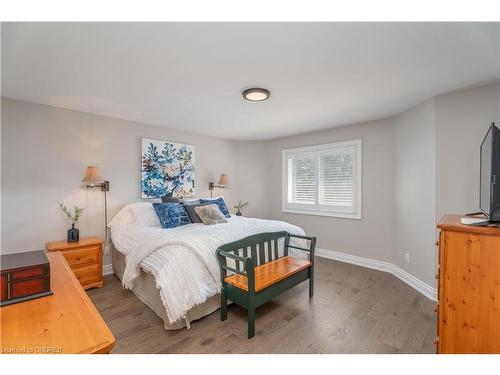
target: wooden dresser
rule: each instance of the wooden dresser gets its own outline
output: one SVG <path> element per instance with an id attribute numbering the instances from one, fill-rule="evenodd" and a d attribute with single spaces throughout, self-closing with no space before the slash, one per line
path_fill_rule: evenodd
<path id="1" fill-rule="evenodd" d="M 52 295 L 6 306 L 0 308 L 0 348 L 2 354 L 35 354 L 48 353 L 52 354 L 87 353 L 108 353 L 114 345 L 115 338 L 83 289 L 60 252 L 52 252 L 48 254 L 50 264 Z"/>
<path id="2" fill-rule="evenodd" d="M 440 232 L 439 248 L 438 289 L 439 302 L 437 306 L 438 322 L 437 352 L 445 354 L 452 353 L 500 353 L 500 228 L 488 227 L 474 227 L 462 225 L 460 221 L 461 215 L 445 215 L 438 225 Z"/>
<path id="3" fill-rule="evenodd" d="M 103 249 L 103 241 L 97 237 L 82 238 L 78 243 L 68 243 L 64 241 L 49 242 L 46 246 L 48 252 L 61 251 L 75 275 L 80 282 L 84 289 L 103 286 L 103 269 L 102 265 Z"/>

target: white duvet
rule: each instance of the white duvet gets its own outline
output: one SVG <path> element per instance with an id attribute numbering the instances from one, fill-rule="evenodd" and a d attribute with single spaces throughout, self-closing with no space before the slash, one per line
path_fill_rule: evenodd
<path id="1" fill-rule="evenodd" d="M 209 298 L 219 293 L 221 288 L 219 268 L 215 253 L 216 249 L 222 244 L 238 240 L 247 236 L 263 232 L 286 231 L 293 234 L 305 234 L 302 229 L 294 225 L 279 221 L 232 216 L 227 223 L 214 225 L 192 224 L 171 229 L 163 229 L 159 226 L 139 226 L 134 223 L 119 223 L 115 220 L 110 224 L 112 239 L 116 249 L 125 254 L 126 268 L 122 279 L 124 287 L 131 288 L 141 269 L 153 275 L 169 320 L 171 324 L 185 317 L 187 312 L 195 306 L 204 302 Z"/>

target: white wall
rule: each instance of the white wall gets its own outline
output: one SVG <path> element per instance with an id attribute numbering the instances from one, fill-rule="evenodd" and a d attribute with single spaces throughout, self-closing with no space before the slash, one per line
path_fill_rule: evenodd
<path id="1" fill-rule="evenodd" d="M 479 146 L 489 124 L 493 121 L 500 122 L 500 83 L 495 83 L 441 95 L 389 119 L 284 138 L 268 142 L 269 176 L 269 217 L 288 221 L 304 228 L 307 233 L 318 237 L 318 247 L 391 263 L 406 271 L 431 287 L 435 287 L 436 247 L 436 224 L 443 215 L 449 213 L 464 213 L 478 210 L 479 188 Z M 346 219 L 285 213 L 281 212 L 281 150 L 285 148 L 359 138 L 363 138 L 363 219 L 359 221 Z M 409 253 L 411 261 L 405 262 L 404 253 Z"/>
<path id="2" fill-rule="evenodd" d="M 500 124 L 499 110 L 500 106 L 500 83 L 450 93 L 436 97 L 436 184 L 437 219 L 447 213 L 459 213 L 474 212 L 479 210 L 479 185 L 480 145 L 491 122 L 495 121 Z"/>
<path id="3" fill-rule="evenodd" d="M 215 191 L 224 195 L 230 205 L 239 199 L 251 201 L 245 215 L 284 220 L 303 227 L 307 233 L 318 237 L 318 247 L 395 264 L 429 285 L 434 287 L 435 251 L 435 223 L 444 213 L 461 213 L 478 210 L 479 178 L 479 145 L 490 122 L 500 120 L 500 83 L 441 95 L 389 119 L 337 128 L 264 142 L 236 142 L 80 112 L 65 110 L 8 99 L 2 99 L 1 159 L 2 213 L 2 252 L 26 251 L 42 248 L 47 241 L 64 238 L 68 225 L 56 210 L 57 201 L 87 206 L 80 227 L 82 236 L 103 235 L 103 195 L 100 191 L 88 192 L 79 184 L 87 164 L 100 165 L 103 176 L 112 181 L 108 201 L 110 218 L 125 204 L 140 199 L 140 137 L 149 137 L 196 144 L 196 189 L 199 196 L 208 196 L 207 184 L 222 172 L 228 173 L 231 180 L 230 189 Z M 281 151 L 285 148 L 334 142 L 356 138 L 363 139 L 363 197 L 362 220 L 357 220 L 285 213 L 281 212 Z M 404 262 L 404 253 L 410 253 L 410 263 Z"/>
<path id="4" fill-rule="evenodd" d="M 500 120 L 500 83 L 495 83 L 441 95 L 394 117 L 394 168 L 393 263 L 429 285 L 433 286 L 437 251 L 435 246 L 436 232 L 435 227 L 443 215 L 453 213 L 461 214 L 478 211 L 479 193 L 479 150 L 480 144 L 491 122 Z M 410 263 L 405 262 L 404 253 L 410 253 Z"/>
<path id="5" fill-rule="evenodd" d="M 318 240 L 317 246 L 323 249 L 337 251 L 387 262 L 391 262 L 392 256 L 392 120 L 382 120 L 364 124 L 335 128 L 276 140 L 268 142 L 267 147 L 268 162 L 266 166 L 268 171 L 269 209 L 269 218 L 287 221 L 302 227 L 308 235 L 317 236 Z M 362 138 L 362 219 L 360 220 L 288 213 L 282 212 L 282 168 L 282 150 L 286 148 L 320 144 Z"/>
<path id="6" fill-rule="evenodd" d="M 393 223 L 392 232 L 393 246 L 392 263 L 431 286 L 435 283 L 433 266 L 436 262 L 435 233 L 435 196 L 436 192 L 435 175 L 436 154 L 435 143 L 435 101 L 432 99 L 394 117 L 393 146 Z M 405 253 L 409 255 L 409 261 L 405 261 Z"/>
<path id="7" fill-rule="evenodd" d="M 108 212 L 111 219 L 124 204 L 140 200 L 140 145 L 141 137 L 147 137 L 194 144 L 196 148 L 196 196 L 208 196 L 208 181 L 215 181 L 222 171 L 230 177 L 230 187 L 225 190 L 216 190 L 214 194 L 223 194 L 229 206 L 239 199 L 250 201 L 250 206 L 245 213 L 256 216 L 267 216 L 266 196 L 263 192 L 261 177 L 264 154 L 252 154 L 253 147 L 263 147 L 252 142 L 237 142 L 178 131 L 86 113 L 2 98 L 2 160 L 2 239 L 1 248 L 3 253 L 27 251 L 43 248 L 46 242 L 65 238 L 68 225 L 56 209 L 58 202 L 85 206 L 86 210 L 79 225 L 81 236 L 104 235 L 103 193 L 99 191 L 89 191 L 82 187 L 81 181 L 87 165 L 99 165 L 103 178 L 110 180 L 110 191 L 108 195 Z"/>
<path id="8" fill-rule="evenodd" d="M 267 149 L 265 142 L 254 142 L 240 141 L 234 143 L 234 149 L 233 154 L 236 161 L 236 173 L 232 183 L 238 186 L 238 194 L 233 195 L 235 200 L 249 201 L 249 205 L 244 210 L 245 216 L 267 218 L 269 213 L 268 212 L 269 187 L 267 183 L 268 177 L 268 166 L 266 156 Z"/>

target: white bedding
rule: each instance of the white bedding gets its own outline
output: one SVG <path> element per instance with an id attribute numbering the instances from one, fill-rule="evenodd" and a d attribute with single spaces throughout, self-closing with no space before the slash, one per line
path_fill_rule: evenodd
<path id="1" fill-rule="evenodd" d="M 227 223 L 214 225 L 192 224 L 170 229 L 163 229 L 159 226 L 152 225 L 148 226 L 135 225 L 129 218 L 124 219 L 122 214 L 110 223 L 111 236 L 116 249 L 125 255 L 126 267 L 122 280 L 124 287 L 131 288 L 141 269 L 153 275 L 169 320 L 171 324 L 185 317 L 187 312 L 194 307 L 220 292 L 220 274 L 215 252 L 220 245 L 240 239 L 258 233 L 280 231 L 284 230 L 294 234 L 305 234 L 302 229 L 294 225 L 279 221 L 232 216 Z"/>

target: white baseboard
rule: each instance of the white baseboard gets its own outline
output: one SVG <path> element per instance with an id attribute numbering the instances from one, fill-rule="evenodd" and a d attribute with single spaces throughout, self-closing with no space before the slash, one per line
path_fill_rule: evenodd
<path id="1" fill-rule="evenodd" d="M 103 268 L 103 275 L 108 275 L 113 274 L 113 271 L 112 264 L 107 264 L 109 265 L 104 265 Z"/>
<path id="2" fill-rule="evenodd" d="M 339 261 L 390 273 L 416 290 L 428 298 L 434 301 L 437 301 L 437 290 L 400 268 L 391 263 L 352 255 L 335 251 L 317 248 L 315 252 L 316 256 Z"/>
<path id="3" fill-rule="evenodd" d="M 391 272 L 393 265 L 390 263 L 352 255 L 335 251 L 323 249 L 316 248 L 315 255 L 321 257 L 335 260 L 343 262 L 361 266 L 386 272 Z"/>
<path id="4" fill-rule="evenodd" d="M 392 264 L 393 269 L 391 273 L 407 284 L 415 289 L 428 298 L 434 301 L 437 301 L 437 290 L 419 279 L 410 274 L 406 271 Z"/>
<path id="5" fill-rule="evenodd" d="M 317 248 L 315 252 L 316 256 L 339 261 L 381 271 L 390 273 L 416 290 L 428 298 L 434 301 L 437 301 L 437 290 L 400 268 L 391 263 L 381 261 L 347 254 L 345 253 L 329 250 Z M 103 275 L 108 275 L 113 274 L 112 264 L 103 265 Z"/>

